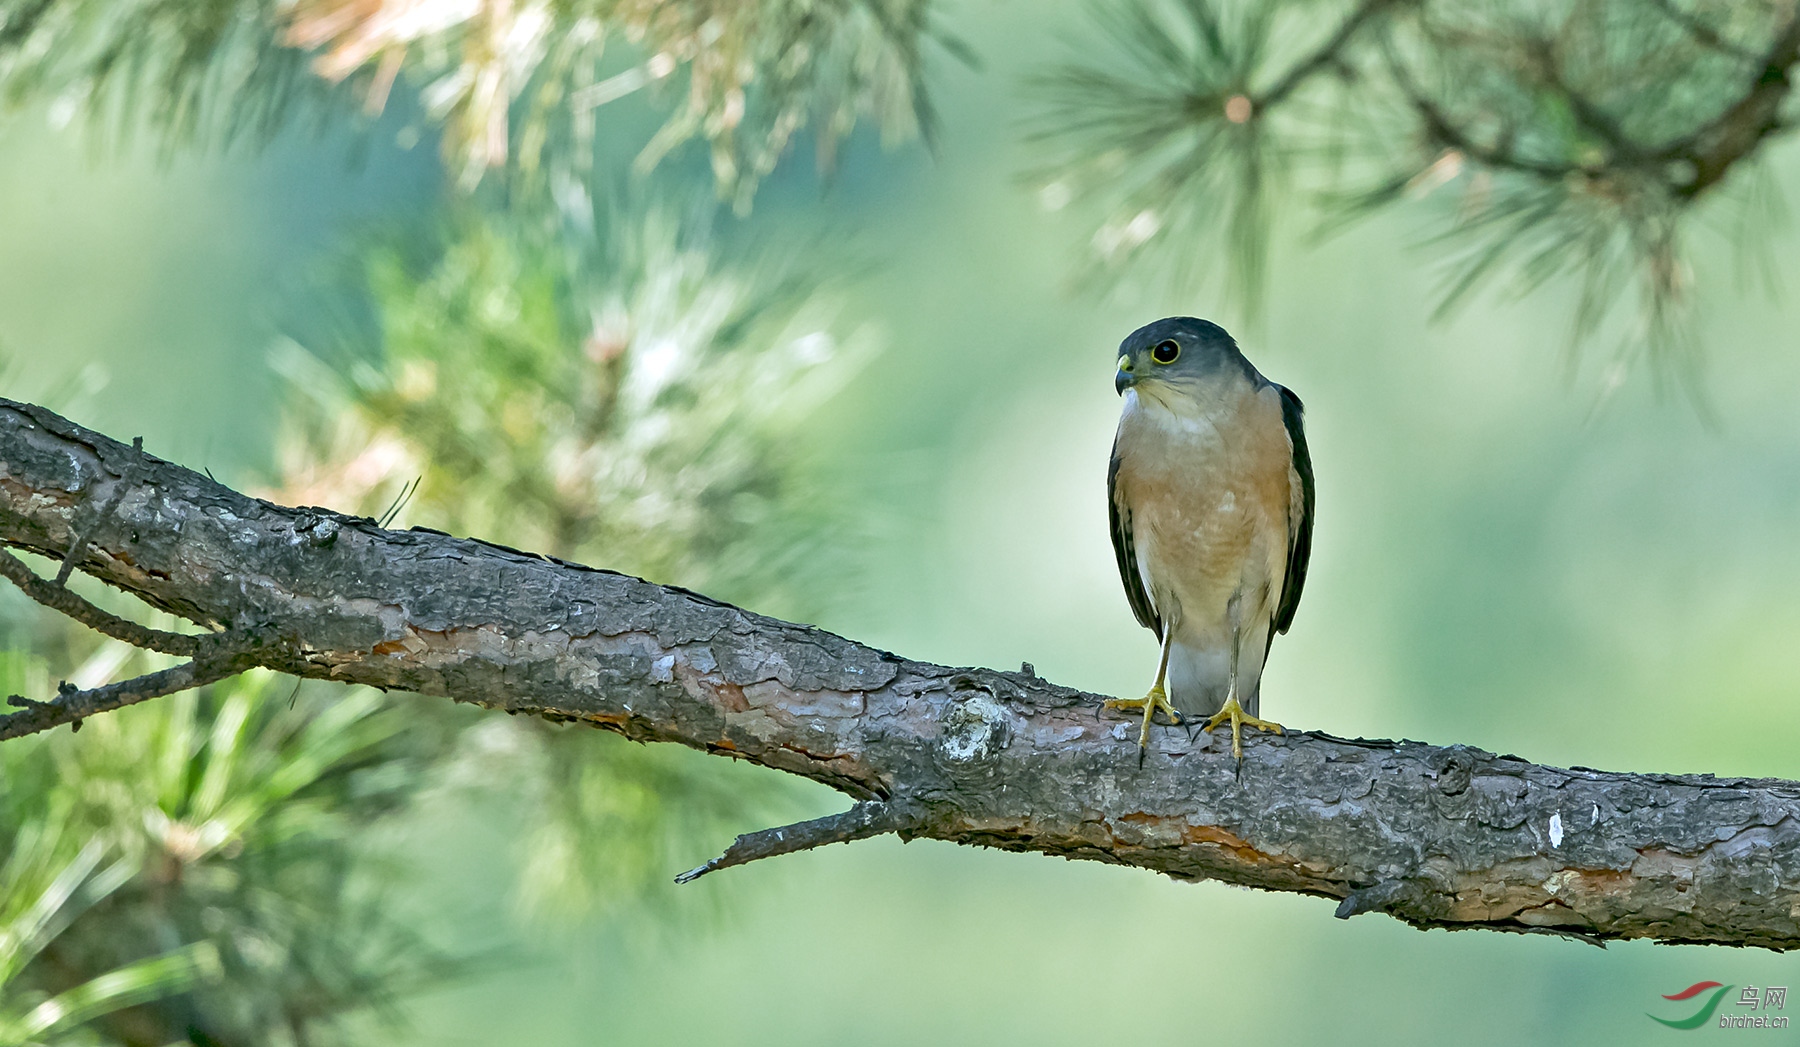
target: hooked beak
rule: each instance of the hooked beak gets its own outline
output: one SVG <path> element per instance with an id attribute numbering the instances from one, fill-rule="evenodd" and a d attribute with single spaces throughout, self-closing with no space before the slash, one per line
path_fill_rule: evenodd
<path id="1" fill-rule="evenodd" d="M 1132 361 L 1129 355 L 1121 355 L 1118 360 L 1115 378 L 1115 391 L 1121 395 L 1125 390 L 1136 383 L 1137 377 L 1134 372 Z"/>

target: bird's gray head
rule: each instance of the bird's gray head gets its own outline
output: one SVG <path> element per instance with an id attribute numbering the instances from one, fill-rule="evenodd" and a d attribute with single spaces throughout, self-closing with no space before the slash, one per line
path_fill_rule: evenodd
<path id="1" fill-rule="evenodd" d="M 1120 347 L 1114 388 L 1122 395 L 1127 388 L 1157 382 L 1180 386 L 1216 377 L 1225 369 L 1245 369 L 1247 365 L 1234 340 L 1223 328 L 1206 320 L 1190 317 L 1172 317 L 1159 320 L 1140 328 L 1125 338 Z"/>

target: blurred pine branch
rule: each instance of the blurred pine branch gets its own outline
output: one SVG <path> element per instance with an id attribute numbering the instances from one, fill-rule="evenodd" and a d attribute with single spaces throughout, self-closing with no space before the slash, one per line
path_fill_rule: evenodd
<path id="1" fill-rule="evenodd" d="M 575 173 L 545 171 L 546 179 L 463 195 L 423 246 L 403 234 L 356 244 L 354 282 L 328 290 L 333 308 L 371 318 L 277 353 L 292 392 L 282 434 L 283 498 L 463 531 L 713 590 L 792 614 L 814 609 L 840 509 L 811 478 L 792 431 L 870 350 L 865 337 L 845 334 L 809 274 L 768 257 L 727 258 L 710 237 L 713 206 L 596 205 Z M 433 782 L 510 782 L 523 811 L 522 897 L 537 911 L 594 913 L 653 896 L 671 868 L 693 860 L 695 840 L 795 806 L 789 788 L 578 729 L 460 715 L 427 717 L 429 731 L 395 734 L 395 702 L 372 692 L 309 685 L 300 693 L 250 676 L 2 759 L 59 762 L 20 774 L 58 784 L 81 817 L 67 823 L 71 840 L 100 842 L 139 863 L 92 913 L 29 958 L 7 985 L 7 1004 L 65 1007 L 58 1028 L 92 1018 L 83 1035 L 117 1043 L 159 1043 L 200 1034 L 212 1043 L 333 1042 L 356 1014 L 385 1011 L 459 966 L 391 915 L 410 874 L 362 845 L 378 820 L 401 816 Z M 283 119 L 324 97 L 309 72 L 264 98 L 247 51 L 248 23 L 218 32 L 227 4 L 181 12 L 162 7 L 35 9 L 0 25 L 0 82 L 21 94 L 59 82 L 67 89 L 52 109 L 85 102 L 127 127 L 162 132 L 165 144 L 276 133 Z M 9 631 L 89 687 L 128 674 L 141 657 L 21 610 L 6 615 Z M 160 46 L 106 15 L 159 17 L 168 34 L 204 25 L 216 49 Z M 42 796 L 20 789 L 0 840 L 20 849 Z M 49 698 L 49 671 L 33 655 L 34 679 L 16 692 Z M 281 117 L 247 122 L 227 104 L 240 91 L 249 110 Z M 111 58 L 68 49 L 77 39 L 107 42 Z"/>
<path id="2" fill-rule="evenodd" d="M 0 751 L 0 838 L 8 855 L 1 941 L 27 944 L 27 952 L 0 954 L 0 1026 L 34 1043 L 46 1032 L 89 1022 L 88 1033 L 122 1044 L 341 1042 L 344 1019 L 370 1012 L 392 1016 L 396 998 L 455 969 L 449 957 L 390 919 L 379 901 L 388 877 L 368 843 L 373 827 L 403 809 L 432 778 L 424 772 L 447 748 L 451 735 L 400 714 L 374 690 L 287 686 L 271 673 L 254 673 L 67 734 Z M 84 672 L 107 674 L 143 656 L 109 640 Z M 9 689 L 31 692 L 30 655 L 8 651 Z"/>
<path id="3" fill-rule="evenodd" d="M 354 252 L 353 282 L 324 296 L 369 322 L 322 325 L 311 350 L 287 342 L 276 355 L 291 392 L 279 439 L 283 482 L 272 497 L 426 524 L 724 592 L 787 610 L 816 608 L 817 581 L 830 570 L 840 508 L 810 480 L 794 427 L 867 356 L 867 339 L 842 332 L 833 305 L 802 269 L 765 257 L 730 257 L 710 240 L 711 207 L 599 205 L 567 186 L 558 209 L 458 207 L 423 246 L 406 237 L 373 237 Z M 637 747 L 580 727 L 411 709 L 375 691 L 315 684 L 295 689 L 266 674 L 252 674 L 47 740 L 0 750 L 0 772 L 26 784 L 0 797 L 0 850 L 31 855 L 34 819 L 51 818 L 68 841 L 119 855 L 117 883 L 10 976 L 0 1019 L 39 1022 L 50 999 L 92 1018 L 87 1032 L 121 1044 L 161 1043 L 200 1033 L 211 1043 L 338 1042 L 357 1014 L 396 1014 L 400 999 L 455 972 L 460 964 L 394 918 L 410 873 L 364 843 L 429 791 L 509 784 L 501 800 L 520 813 L 522 898 L 537 913 L 591 915 L 654 898 L 699 842 L 729 836 L 729 827 L 799 809 L 786 783 L 740 779 L 711 761 Z M 84 687 L 134 673 L 148 657 L 115 643 L 38 625 L 16 630 Z M 48 699 L 52 680 L 43 658 L 19 653 L 10 692 Z"/>
<path id="4" fill-rule="evenodd" d="M 277 347 L 272 362 L 288 381 L 290 407 L 278 435 L 279 500 L 379 518 L 411 486 L 402 521 L 480 537 L 802 614 L 818 612 L 814 596 L 841 507 L 811 485 L 806 450 L 793 432 L 820 402 L 849 379 L 874 347 L 861 331 L 844 332 L 833 300 L 793 263 L 767 255 L 728 259 L 711 238 L 711 206 L 593 202 L 579 192 L 554 214 L 472 204 L 456 209 L 422 243 L 406 234 L 360 246 L 341 284 L 321 297 L 354 304 L 363 322 L 326 322 Z"/>
<path id="5" fill-rule="evenodd" d="M 888 143 L 931 137 L 935 118 L 922 79 L 930 48 L 967 60 L 967 50 L 935 25 L 929 0 L 180 0 L 0 0 L 0 106 L 49 105 L 54 120 L 82 113 L 112 138 L 152 131 L 163 145 L 263 143 L 300 117 L 340 113 L 353 98 L 370 117 L 382 113 L 398 84 L 415 91 L 429 127 L 440 134 L 447 169 L 458 186 L 469 190 L 496 173 L 539 181 L 553 173 L 586 173 L 592 164 L 602 105 L 647 88 L 669 109 L 667 119 L 638 155 L 645 170 L 689 141 L 705 141 L 720 194 L 741 209 L 799 135 L 811 135 L 821 169 L 830 170 L 838 146 L 861 119 L 873 119 Z"/>
<path id="6" fill-rule="evenodd" d="M 358 322 L 327 323 L 276 350 L 275 366 L 288 380 L 290 407 L 278 437 L 281 483 L 268 497 L 374 517 L 405 497 L 400 522 L 478 537 L 640 576 L 695 587 L 782 613 L 814 614 L 839 569 L 846 510 L 814 477 L 795 429 L 819 402 L 850 377 L 873 348 L 865 335 L 843 331 L 832 302 L 806 271 L 767 254 L 732 258 L 711 239 L 712 206 L 597 201 L 566 185 L 556 208 L 514 201 L 502 212 L 470 200 L 447 217 L 422 248 L 413 237 L 378 238 L 361 248 L 332 300 L 360 302 Z M 491 720 L 463 743 L 461 759 L 487 768 L 478 779 L 513 781 L 525 840 L 523 896 L 533 910 L 590 915 L 661 892 L 680 845 L 795 803 L 783 783 L 722 777 L 711 762 L 630 746 L 591 730 L 523 718 Z"/>
<path id="7" fill-rule="evenodd" d="M 1079 199 L 1099 217 L 1092 254 L 1097 271 L 1117 276 L 1139 261 L 1168 267 L 1179 284 L 1224 269 L 1228 290 L 1249 310 L 1258 309 L 1273 228 L 1300 216 L 1276 213 L 1270 201 L 1298 191 L 1312 200 L 1310 220 L 1326 230 L 1429 196 L 1450 258 L 1440 308 L 1453 308 L 1478 287 L 1500 283 L 1521 294 L 1557 282 L 1579 287 L 1572 326 L 1577 339 L 1596 333 L 1611 315 L 1636 313 L 1627 343 L 1648 348 L 1663 376 L 1691 367 L 1691 284 L 1685 244 L 1705 205 L 1759 160 L 1766 144 L 1790 127 L 1790 72 L 1800 59 L 1800 7 L 1786 0 L 1727 3 L 1720 0 L 1568 0 L 1532 5 L 1475 0 L 1290 0 L 1268 5 L 1221 0 L 1131 0 L 1093 9 L 1105 54 L 1052 70 L 1035 83 L 1046 99 L 1037 135 L 1050 158 L 1037 175 L 1051 204 Z M 1749 238 L 1760 223 L 1751 218 L 1738 231 Z"/>

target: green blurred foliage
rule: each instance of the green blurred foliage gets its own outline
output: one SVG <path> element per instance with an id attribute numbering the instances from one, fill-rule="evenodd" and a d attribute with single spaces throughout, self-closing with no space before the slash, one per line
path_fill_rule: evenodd
<path id="1" fill-rule="evenodd" d="M 557 208 L 459 206 L 432 237 L 366 237 L 351 250 L 352 276 L 325 292 L 326 311 L 369 321 L 317 324 L 316 353 L 286 341 L 274 355 L 290 394 L 278 440 L 283 499 L 373 514 L 403 510 L 408 520 L 700 587 L 790 614 L 817 608 L 840 512 L 796 448 L 795 429 L 872 351 L 866 335 L 841 333 L 837 307 L 798 266 L 766 255 L 728 255 L 711 240 L 711 206 L 600 206 L 565 184 Z M 135 863 L 103 901 L 35 955 L 4 993 L 10 1007 L 55 998 L 72 1007 L 99 977 L 118 1008 L 89 1027 L 102 1042 L 159 1043 L 189 1035 L 214 1043 L 328 1042 L 348 1035 L 345 1018 L 392 1011 L 393 1001 L 451 976 L 462 966 L 396 917 L 409 870 L 365 844 L 381 821 L 404 817 L 437 782 L 454 794 L 509 782 L 501 798 L 520 828 L 518 897 L 533 914 L 590 917 L 659 898 L 672 873 L 695 861 L 693 845 L 797 809 L 791 787 L 573 728 L 411 707 L 374 693 L 310 685 L 285 707 L 268 679 L 253 677 L 92 721 L 79 735 L 0 750 L 0 760 L 49 759 L 76 812 L 70 838 L 101 840 Z M 144 659 L 15 605 L 10 628 L 87 685 L 125 674 Z M 97 384 L 88 373 L 43 397 L 58 403 Z M 187 949 L 213 959 L 212 978 L 195 987 Z M 51 689 L 41 660 L 20 692 L 46 698 Z M 0 838 L 25 848 L 24 828 L 0 826 Z"/>
<path id="2" fill-rule="evenodd" d="M 281 43 L 278 3 L 273 0 L 123 0 L 0 0 L 0 102 L 8 111 L 49 104 L 53 121 L 65 125 L 80 112 L 92 131 L 124 141 L 147 133 L 167 147 L 190 143 L 216 147 L 244 138 L 263 145 L 308 108 L 317 116 L 327 86 L 307 69 L 307 56 Z"/>
<path id="3" fill-rule="evenodd" d="M 537 930 L 594 930 L 629 913 L 650 914 L 674 926 L 704 926 L 728 917 L 730 909 L 719 896 L 675 898 L 672 876 L 711 855 L 705 852 L 754 827 L 803 816 L 809 809 L 789 782 L 667 746 L 630 743 L 582 725 L 556 726 L 537 721 L 489 719 L 467 737 L 461 767 L 467 781 L 507 781 L 504 809 L 516 835 L 517 906 Z"/>
<path id="4" fill-rule="evenodd" d="M 491 172 L 585 172 L 592 167 L 599 106 L 648 87 L 671 102 L 671 114 L 638 156 L 644 170 L 689 140 L 705 140 L 720 194 L 747 208 L 757 186 L 801 133 L 812 135 L 821 168 L 829 168 L 837 146 L 861 118 L 873 118 L 893 143 L 929 134 L 934 118 L 922 84 L 925 56 L 933 41 L 950 53 L 967 54 L 933 24 L 928 0 L 389 0 L 0 0 L 0 103 L 13 110 L 53 99 L 52 116 L 65 123 L 80 111 L 91 128 L 122 139 L 149 130 L 167 146 L 267 141 L 297 119 L 329 120 L 358 97 L 366 114 L 380 114 L 402 75 L 412 82 L 425 125 L 441 133 L 445 161 L 457 185 L 471 190 Z"/>
<path id="5" fill-rule="evenodd" d="M 272 674 L 255 671 L 225 683 L 88 721 L 83 730 L 0 747 L 0 773 L 6 780 L 0 831 L 9 857 L 7 905 L 26 910 L 18 925 L 32 929 L 30 962 L 13 968 L 0 997 L 14 1011 L 40 998 L 85 1001 L 92 1035 L 107 1043 L 315 1044 L 336 1042 L 344 1017 L 372 1011 L 390 1016 L 396 998 L 455 969 L 449 956 L 390 919 L 381 898 L 399 872 L 396 857 L 379 852 L 379 828 L 433 781 L 428 768 L 448 750 L 451 735 L 388 704 L 376 691 L 291 687 Z M 115 666 L 144 659 L 111 642 L 95 655 Z M 31 691 L 40 668 L 8 682 L 15 691 Z M 58 882 L 42 887 L 32 915 L 32 885 L 53 871 Z"/>
<path id="6" fill-rule="evenodd" d="M 44 739 L 29 739 L 0 758 L 0 830 L 7 844 L 0 871 L 0 1015 L 0 1045 L 80 1043 L 75 1028 L 99 1016 L 183 990 L 199 976 L 217 976 L 217 953 L 205 942 L 192 943 L 161 954 L 138 958 L 107 972 L 77 979 L 54 993 L 31 983 L 25 973 L 43 953 L 58 946 L 71 924 L 126 885 L 142 871 L 138 860 L 107 840 L 86 834 L 76 819 L 74 792 L 56 788 Z M 0 650 L 0 688 L 16 694 L 43 677 L 42 666 L 24 650 Z"/>
<path id="7" fill-rule="evenodd" d="M 642 171 L 687 141 L 706 140 L 718 189 L 742 209 L 800 132 L 812 134 L 821 168 L 829 169 L 838 143 L 862 117 L 872 116 L 893 143 L 929 134 L 934 118 L 922 84 L 926 47 L 934 41 L 953 53 L 963 53 L 954 40 L 934 29 L 929 0 L 531 0 L 525 2 L 423 3 L 416 0 L 299 0 L 288 13 L 290 42 L 322 50 L 314 68 L 335 81 L 362 70 L 366 105 L 378 112 L 397 75 L 411 69 L 427 112 L 445 128 L 444 157 L 465 189 L 515 158 L 518 170 L 585 169 L 591 155 L 597 107 L 650 86 L 674 100 L 673 113 L 637 156 Z M 632 65 L 612 72 L 606 60 L 623 43 Z"/>
<path id="8" fill-rule="evenodd" d="M 287 341 L 274 356 L 291 392 L 279 438 L 282 500 L 409 520 L 796 609 L 833 564 L 824 540 L 840 517 L 792 445 L 796 425 L 849 376 L 872 348 L 865 336 L 839 334 L 835 308 L 795 266 L 757 257 L 729 259 L 710 241 L 710 208 L 596 208 L 579 192 L 538 223 L 464 206 L 433 238 L 368 240 L 354 253 L 353 283 L 330 288 L 343 312 L 369 321 L 325 326 L 317 354 Z M 364 841 L 438 782 L 452 793 L 500 782 L 521 834 L 519 899 L 537 915 L 591 916 L 654 898 L 702 840 L 796 809 L 792 789 L 575 728 L 417 707 L 364 690 L 310 686 L 293 692 L 258 674 L 95 721 L 45 746 L 0 748 L 0 759 L 47 758 L 74 814 L 69 830 L 131 855 L 137 871 L 35 958 L 24 984 L 39 993 L 78 991 L 84 979 L 182 947 L 207 948 L 219 971 L 209 983 L 118 1010 L 93 1026 L 120 1043 L 156 1043 L 199 1034 L 212 1043 L 318 1043 L 343 1034 L 343 1018 L 375 1010 L 453 973 L 458 965 L 391 914 L 407 871 Z M 36 625 L 36 646 L 89 661 L 72 676 L 110 679 L 144 660 L 113 643 L 96 648 L 64 627 Z M 49 692 L 47 677 L 19 690 Z"/>
<path id="9" fill-rule="evenodd" d="M 817 611 L 829 580 L 843 577 L 835 539 L 847 517 L 810 468 L 794 433 L 818 403 L 850 377 L 872 348 L 867 336 L 840 334 L 835 307 L 796 266 L 767 257 L 729 258 L 710 241 L 710 207 L 594 205 L 572 189 L 563 208 L 542 222 L 465 206 L 428 242 L 378 243 L 360 252 L 344 297 L 360 303 L 370 322 L 341 325 L 315 353 L 290 340 L 276 352 L 276 366 L 289 380 L 292 405 L 277 441 L 283 483 L 271 496 L 465 534 L 692 588 L 793 616 Z M 512 781 L 527 844 L 520 857 L 523 898 L 534 912 L 592 914 L 642 900 L 667 884 L 680 841 L 717 837 L 793 806 L 792 792 L 776 781 L 732 782 L 711 765 L 619 743 L 588 728 L 509 720 L 486 725 L 465 752 L 507 765 L 484 776 Z"/>
<path id="10" fill-rule="evenodd" d="M 1516 295 L 1567 282 L 1582 288 L 1572 310 L 1571 344 L 1610 327 L 1630 355 L 1648 349 L 1662 379 L 1692 367 L 1694 269 L 1688 259 L 1691 235 L 1725 219 L 1739 245 L 1753 250 L 1780 207 L 1760 158 L 1764 137 L 1786 130 L 1785 78 L 1800 28 L 1791 4 L 1614 0 L 1519 4 L 1474 0 L 1288 0 L 1268 4 L 1218 0 L 1133 0 L 1093 8 L 1092 25 L 1105 46 L 1032 80 L 1042 99 L 1038 135 L 1051 158 L 1033 175 L 1058 204 L 1077 198 L 1099 219 L 1089 253 L 1096 270 L 1113 272 L 1137 262 L 1182 286 L 1221 272 L 1240 301 L 1257 306 L 1276 224 L 1329 232 L 1381 210 L 1430 198 L 1428 212 L 1446 261 L 1439 308 L 1453 309 L 1478 285 L 1497 283 Z"/>
<path id="11" fill-rule="evenodd" d="M 1180 5 L 1134 2 L 1094 6 L 1092 17 L 1108 48 L 1104 61 L 1070 66 L 1037 75 L 1032 84 L 1046 111 L 1035 136 L 1054 157 L 1036 176 L 1059 209 L 1075 194 L 1101 197 L 1105 220 L 1094 234 L 1088 259 L 1099 274 L 1158 248 L 1154 262 L 1171 265 L 1167 279 L 1179 286 L 1220 268 L 1240 299 L 1260 298 L 1270 229 L 1269 199 L 1280 196 L 1290 164 L 1270 120 L 1227 120 L 1223 108 L 1266 64 L 1281 5 L 1191 3 Z M 1223 245 L 1231 262 L 1220 267 L 1211 252 Z"/>
<path id="12" fill-rule="evenodd" d="M 583 203 L 571 219 L 540 226 L 513 215 L 464 208 L 429 244 L 380 242 L 361 253 L 343 296 L 364 306 L 374 322 L 321 334 L 316 352 L 290 341 L 277 351 L 274 364 L 289 380 L 293 404 L 278 440 L 282 500 L 378 517 L 404 499 L 404 520 L 686 586 L 794 614 L 818 610 L 812 585 L 832 567 L 824 537 L 843 510 L 811 478 L 795 430 L 823 399 L 848 379 L 873 348 L 867 335 L 841 332 L 836 307 L 793 265 L 766 257 L 730 261 L 710 242 L 708 208 L 618 207 L 595 212 Z"/>

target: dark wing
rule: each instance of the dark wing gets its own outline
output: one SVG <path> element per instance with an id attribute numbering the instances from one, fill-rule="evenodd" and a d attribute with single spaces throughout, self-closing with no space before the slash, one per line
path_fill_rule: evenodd
<path id="1" fill-rule="evenodd" d="M 1285 633 L 1290 627 L 1302 592 L 1310 556 L 1315 500 L 1314 480 L 1311 461 L 1303 430 L 1303 404 L 1291 390 L 1277 385 L 1282 401 L 1283 420 L 1292 446 L 1292 467 L 1300 482 L 1298 513 L 1290 512 L 1289 527 L 1289 553 L 1282 592 L 1274 620 L 1275 630 Z"/>
<path id="2" fill-rule="evenodd" d="M 1139 572 L 1133 540 L 1130 510 L 1120 504 L 1116 482 L 1119 464 L 1116 440 L 1109 466 L 1107 487 L 1110 533 L 1120 574 L 1131 607 L 1139 623 L 1154 632 L 1160 641 L 1162 637 L 1162 625 Z"/>

